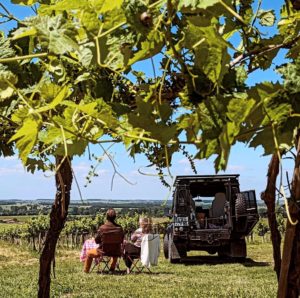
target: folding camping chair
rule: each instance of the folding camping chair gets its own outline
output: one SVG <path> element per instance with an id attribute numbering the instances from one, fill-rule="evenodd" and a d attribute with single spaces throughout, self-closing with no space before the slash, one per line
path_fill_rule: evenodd
<path id="1" fill-rule="evenodd" d="M 132 264 L 131 265 L 130 268 L 128 272 L 129 274 L 134 272 L 137 273 L 142 273 L 145 267 L 141 264 L 141 249 L 137 247 L 134 247 L 134 245 L 130 243 L 128 243 L 124 245 L 124 260 L 127 265 L 128 262 Z M 150 274 L 151 272 L 151 271 L 148 267 L 147 269 Z"/>
<path id="2" fill-rule="evenodd" d="M 136 249 L 130 250 L 133 246 L 127 246 L 127 252 L 125 246 L 125 258 L 128 258 L 132 264 L 128 273 L 134 273 L 132 272 L 141 273 L 146 269 L 149 273 L 153 273 L 150 269 L 151 266 L 157 266 L 158 257 L 160 252 L 160 238 L 159 234 L 147 234 L 143 236 L 142 241 L 140 253 Z"/>
<path id="3" fill-rule="evenodd" d="M 109 272 L 110 269 L 109 266 L 110 261 L 114 258 L 118 258 L 118 259 L 122 257 L 122 251 L 123 235 L 120 235 L 120 233 L 114 233 L 111 232 L 107 233 L 102 233 L 101 239 L 102 243 L 101 244 L 102 256 L 100 256 L 100 261 L 98 266 L 97 273 L 100 273 Z M 116 267 L 118 271 L 120 271 L 119 264 L 118 260 L 117 259 Z"/>

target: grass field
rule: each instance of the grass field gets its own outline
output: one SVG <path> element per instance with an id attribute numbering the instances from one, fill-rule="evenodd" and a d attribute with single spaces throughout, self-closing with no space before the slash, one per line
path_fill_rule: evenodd
<path id="1" fill-rule="evenodd" d="M 270 243 L 248 245 L 248 258 L 244 264 L 226 261 L 219 264 L 217 256 L 207 256 L 195 257 L 195 253 L 191 254 L 185 264 L 169 264 L 161 255 L 158 267 L 153 268 L 153 274 L 113 275 L 100 275 L 95 272 L 87 275 L 82 272 L 82 265 L 79 261 L 79 251 L 71 250 L 59 250 L 56 259 L 56 279 L 52 278 L 51 291 L 51 297 L 185 297 L 272 297 L 276 297 L 276 280 L 272 264 L 272 250 Z M 7 243 L 0 242 L 0 292 L 2 297 L 35 297 L 37 293 L 38 259 L 38 255 L 24 248 L 12 247 Z M 122 261 L 121 266 L 124 266 Z"/>
<path id="2" fill-rule="evenodd" d="M 20 226 L 28 221 L 32 216 L 28 216 L 26 215 L 24 216 L 0 216 L 0 220 L 10 220 L 15 219 L 18 221 L 15 223 L 8 223 L 0 222 L 0 232 L 4 230 L 7 230 L 11 228 L 16 228 L 20 227 Z"/>
<path id="3" fill-rule="evenodd" d="M 13 219 L 18 221 L 19 222 L 23 223 L 28 221 L 33 217 L 35 217 L 35 215 L 19 215 L 13 216 L 9 215 L 11 216 L 0 216 L 0 220 L 11 220 Z"/>
<path id="4" fill-rule="evenodd" d="M 16 228 L 21 226 L 21 224 L 14 224 L 0 223 L 0 232 L 4 230 L 7 230 L 12 228 Z"/>

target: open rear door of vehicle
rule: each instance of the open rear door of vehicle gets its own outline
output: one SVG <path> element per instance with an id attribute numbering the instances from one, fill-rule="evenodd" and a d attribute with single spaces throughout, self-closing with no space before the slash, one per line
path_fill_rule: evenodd
<path id="1" fill-rule="evenodd" d="M 245 200 L 246 206 L 247 222 L 247 226 L 246 233 L 249 234 L 257 222 L 258 222 L 259 218 L 257 207 L 256 197 L 255 190 L 248 190 L 250 191 L 245 191 L 241 192 Z"/>

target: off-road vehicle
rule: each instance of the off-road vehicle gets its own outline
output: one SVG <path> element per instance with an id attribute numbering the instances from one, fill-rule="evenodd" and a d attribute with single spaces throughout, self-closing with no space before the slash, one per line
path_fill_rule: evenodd
<path id="1" fill-rule="evenodd" d="M 246 243 L 245 238 L 252 230 L 258 220 L 258 216 L 256 198 L 254 190 L 240 192 L 239 183 L 239 175 L 208 175 L 204 176 L 195 175 L 191 176 L 177 176 L 174 183 L 173 201 L 171 213 L 172 223 L 167 227 L 164 237 L 164 255 L 172 263 L 186 257 L 188 251 L 193 250 L 202 250 L 212 254 L 218 253 L 219 257 L 231 257 L 244 259 L 246 256 Z"/>

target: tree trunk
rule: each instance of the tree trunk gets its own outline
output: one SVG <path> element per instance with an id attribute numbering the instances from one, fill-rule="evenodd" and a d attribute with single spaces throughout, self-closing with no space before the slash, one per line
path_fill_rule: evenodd
<path id="1" fill-rule="evenodd" d="M 32 236 L 32 248 L 35 252 L 36 251 L 35 238 L 35 236 Z"/>
<path id="2" fill-rule="evenodd" d="M 279 157 L 277 153 L 274 153 L 272 157 L 269 165 L 267 177 L 268 177 L 266 190 L 261 193 L 261 199 L 266 203 L 267 209 L 268 222 L 269 224 L 273 249 L 274 269 L 276 273 L 278 281 L 279 280 L 281 267 L 281 252 L 280 248 L 281 242 L 281 236 L 279 231 L 275 212 L 276 190 L 276 181 L 279 171 Z"/>
<path id="3" fill-rule="evenodd" d="M 50 215 L 50 226 L 48 231 L 46 237 L 40 260 L 39 285 L 38 298 L 48 298 L 50 295 L 50 282 L 51 264 L 54 264 L 55 252 L 56 247 L 59 236 L 64 226 L 67 216 L 68 212 L 68 208 L 70 201 L 70 194 L 72 182 L 72 174 L 71 163 L 68 158 L 63 158 L 60 156 L 56 158 L 56 165 L 58 169 L 55 176 L 56 188 L 57 190 L 54 204 L 52 205 L 52 209 Z"/>
<path id="4" fill-rule="evenodd" d="M 296 225 L 287 220 L 287 225 L 284 244 L 281 268 L 279 284 L 278 291 L 278 298 L 298 298 L 300 294 L 300 226 L 299 228 L 300 222 L 299 202 L 300 200 L 300 130 L 298 130 L 296 138 L 296 144 L 297 152 L 293 177 L 291 193 L 291 199 L 289 202 L 288 210 L 294 223 L 298 220 L 298 222 Z"/>

